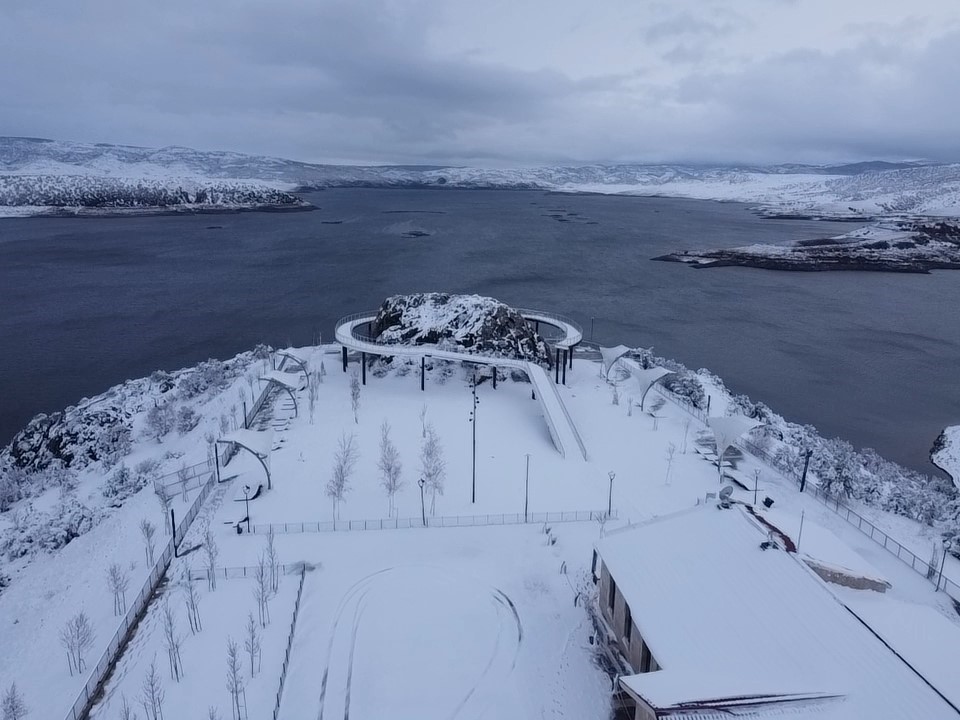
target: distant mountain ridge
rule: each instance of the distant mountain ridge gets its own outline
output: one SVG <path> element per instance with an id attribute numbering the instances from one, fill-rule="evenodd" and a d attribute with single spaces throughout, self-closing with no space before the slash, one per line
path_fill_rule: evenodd
<path id="1" fill-rule="evenodd" d="M 822 166 L 801 164 L 722 166 L 686 164 L 599 164 L 513 168 L 482 168 L 458 166 L 354 166 L 317 164 L 224 151 L 201 151 L 180 147 L 151 148 L 105 144 L 88 144 L 23 137 L 0 137 L 0 177 L 38 178 L 84 176 L 158 181 L 162 184 L 180 180 L 258 183 L 280 191 L 349 187 L 401 187 L 434 186 L 474 188 L 538 189 L 571 192 L 673 196 L 755 203 L 774 213 L 868 216 L 890 214 L 960 215 L 960 164 L 873 161 Z"/>

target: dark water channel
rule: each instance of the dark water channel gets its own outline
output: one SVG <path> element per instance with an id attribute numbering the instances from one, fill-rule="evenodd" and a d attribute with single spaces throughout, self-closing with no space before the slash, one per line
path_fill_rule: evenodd
<path id="1" fill-rule="evenodd" d="M 344 189 L 308 195 L 322 210 L 308 213 L 259 213 L 107 219 L 24 219 L 0 220 L 0 442 L 6 442 L 34 413 L 61 408 L 129 377 L 140 377 L 157 368 L 175 369 L 211 357 L 227 357 L 260 342 L 307 344 L 321 331 L 328 340 L 339 315 L 375 307 L 388 294 L 433 290 L 488 294 L 513 304 L 562 312 L 580 321 L 601 342 L 649 346 L 692 367 L 709 367 L 736 391 L 764 401 L 787 418 L 816 425 L 825 435 L 838 435 L 912 467 L 932 472 L 926 453 L 942 426 L 960 422 L 960 319 L 960 273 L 945 271 L 928 276 L 866 273 L 788 273 L 735 268 L 696 271 L 677 264 L 651 262 L 648 258 L 681 248 L 726 246 L 817 237 L 848 231 L 851 225 L 761 219 L 741 205 L 671 199 L 552 195 L 533 191 Z"/>

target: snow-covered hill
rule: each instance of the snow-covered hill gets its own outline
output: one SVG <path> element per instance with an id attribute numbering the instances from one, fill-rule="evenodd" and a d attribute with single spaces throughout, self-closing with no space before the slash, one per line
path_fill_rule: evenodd
<path id="1" fill-rule="evenodd" d="M 960 216 L 960 164 L 887 163 L 874 162 L 829 166 L 798 165 L 713 167 L 686 165 L 648 165 L 638 164 L 494 168 L 439 166 L 353 166 L 312 164 L 268 157 L 173 147 L 157 149 L 101 144 L 86 144 L 26 138 L 0 138 L 0 176 L 63 177 L 72 176 L 150 180 L 166 186 L 176 179 L 246 181 L 286 191 L 293 188 L 421 186 L 523 188 L 614 194 L 658 195 L 755 203 L 773 213 L 866 216 L 893 213 Z"/>

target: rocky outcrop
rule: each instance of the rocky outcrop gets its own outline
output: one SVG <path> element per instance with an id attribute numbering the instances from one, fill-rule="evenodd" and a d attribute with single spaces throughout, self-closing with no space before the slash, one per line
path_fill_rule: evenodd
<path id="1" fill-rule="evenodd" d="M 960 224 L 941 221 L 898 221 L 882 223 L 834 238 L 801 241 L 786 245 L 759 244 L 729 249 L 701 251 L 683 251 L 653 258 L 657 260 L 679 262 L 698 268 L 737 266 L 796 271 L 855 270 L 914 273 L 927 273 L 934 269 L 960 269 Z"/>
<path id="2" fill-rule="evenodd" d="M 530 323 L 516 310 L 495 299 L 476 295 L 455 295 L 444 293 L 421 293 L 417 294 L 391 296 L 381 305 L 371 329 L 373 335 L 378 342 L 417 345 L 430 344 L 480 355 L 528 360 L 551 366 L 551 354 L 549 348 Z"/>

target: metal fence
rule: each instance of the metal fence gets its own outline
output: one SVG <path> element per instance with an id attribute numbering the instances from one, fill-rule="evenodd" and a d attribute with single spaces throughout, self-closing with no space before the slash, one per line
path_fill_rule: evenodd
<path id="1" fill-rule="evenodd" d="M 185 466 L 161 476 L 156 480 L 155 484 L 161 486 L 168 498 L 173 497 L 181 493 L 201 488 L 206 481 L 214 463 L 209 459 L 189 466 Z"/>
<path id="2" fill-rule="evenodd" d="M 615 509 L 609 514 L 604 510 L 592 511 L 583 510 L 579 511 L 550 512 L 503 514 L 491 514 L 452 516 L 426 516 L 425 521 L 422 517 L 404 518 L 387 518 L 363 520 L 344 520 L 332 521 L 252 524 L 251 534 L 266 534 L 272 531 L 278 534 L 288 534 L 351 531 L 405 529 L 427 527 L 470 527 L 500 525 L 515 525 L 529 523 L 553 523 L 599 521 L 606 519 L 615 519 L 619 516 Z"/>
<path id="3" fill-rule="evenodd" d="M 306 567 L 301 565 L 300 578 L 295 602 L 293 615 L 288 635 L 288 639 L 282 666 L 273 714 L 273 720 L 277 720 L 279 716 L 280 707 L 284 685 L 289 665 L 296 623 L 298 618 L 306 572 Z"/>
<path id="4" fill-rule="evenodd" d="M 811 494 L 823 504 L 914 570 L 935 584 L 937 590 L 942 590 L 956 601 L 960 603 L 960 585 L 952 579 L 942 574 L 941 569 L 932 567 L 930 562 L 920 557 L 847 505 L 839 498 L 831 495 L 814 483 L 807 482 L 807 494 Z M 739 448 L 749 453 L 776 472 L 792 479 L 799 485 L 801 481 L 800 473 L 794 467 L 783 467 L 777 463 L 768 450 L 745 438 L 740 438 L 735 442 Z M 708 414 L 688 401 L 663 387 L 658 385 L 657 390 L 665 397 L 705 424 Z"/>
<path id="5" fill-rule="evenodd" d="M 838 497 L 829 494 L 817 484 L 808 482 L 805 494 L 812 495 L 826 507 L 855 527 L 872 540 L 920 574 L 935 584 L 937 590 L 943 590 L 955 600 L 960 602 L 960 586 L 953 580 L 941 574 L 940 569 L 916 554 L 845 503 Z M 782 467 L 766 449 L 746 439 L 742 438 L 737 441 L 737 445 L 777 472 L 791 478 L 799 485 L 801 481 L 800 473 L 794 467 Z"/>
<path id="6" fill-rule="evenodd" d="M 254 578 L 260 566 L 233 566 L 231 567 L 221 567 L 216 569 L 214 573 L 217 579 L 226 579 L 224 580 Z M 196 569 L 191 571 L 190 581 L 201 581 L 209 579 L 211 573 L 206 569 Z M 285 574 L 294 569 L 303 567 L 301 562 L 297 564 L 279 564 L 278 567 L 281 573 Z"/>
<path id="7" fill-rule="evenodd" d="M 94 668 L 90 671 L 88 679 L 66 716 L 66 720 L 79 720 L 87 715 L 101 687 L 105 683 L 116 660 L 129 639 L 145 611 L 157 587 L 164 576 L 175 553 L 175 547 L 183 538 L 207 496 L 216 483 L 215 475 L 211 474 L 189 510 L 176 527 L 173 535 L 169 540 L 153 567 L 136 598 L 129 606 L 117 630 Z"/>

